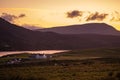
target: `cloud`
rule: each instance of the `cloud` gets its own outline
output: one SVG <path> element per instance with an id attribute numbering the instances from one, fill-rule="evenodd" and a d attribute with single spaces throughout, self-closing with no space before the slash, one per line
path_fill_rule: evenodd
<path id="1" fill-rule="evenodd" d="M 14 22 L 14 20 L 25 17 L 26 15 L 25 14 L 21 14 L 18 16 L 6 13 L 2 13 L 1 18 L 2 18 L 8 21 L 9 22 Z"/>
<path id="2" fill-rule="evenodd" d="M 85 11 L 74 10 L 70 12 L 67 12 L 66 16 L 67 14 L 67 18 L 78 18 L 80 22 L 82 19 L 83 21 L 83 17 L 85 21 L 96 21 L 94 20 L 100 21 L 102 21 L 109 15 L 106 13 L 93 12 L 95 13 L 92 12 L 92 13 L 88 11 L 85 12 Z M 88 13 L 87 14 L 87 15 L 84 14 Z"/>
<path id="3" fill-rule="evenodd" d="M 16 20 L 17 18 L 17 16 L 5 13 L 2 13 L 1 18 L 2 18 L 10 22 L 13 22 L 15 18 Z"/>
<path id="4" fill-rule="evenodd" d="M 72 10 L 74 11 L 70 11 L 66 13 L 67 18 L 72 18 L 70 19 L 75 18 L 76 18 L 80 21 L 87 21 L 85 22 L 94 21 L 102 21 L 106 20 L 111 21 L 120 21 L 120 13 L 116 11 L 109 13 L 95 12 L 86 11 Z"/>
<path id="5" fill-rule="evenodd" d="M 75 11 L 67 12 L 67 17 L 69 18 L 73 18 L 82 16 L 83 12 L 82 11 L 74 10 Z"/>
<path id="6" fill-rule="evenodd" d="M 21 14 L 17 17 L 21 18 L 27 16 L 25 14 Z"/>
<path id="7" fill-rule="evenodd" d="M 95 12 L 96 13 L 92 13 L 87 17 L 86 21 L 94 21 L 92 20 L 103 21 L 105 19 L 107 19 L 105 18 L 109 15 L 107 13 L 103 13 Z"/>
<path id="8" fill-rule="evenodd" d="M 115 11 L 110 15 L 112 16 L 110 20 L 111 21 L 120 21 L 120 13 L 116 11 Z"/>

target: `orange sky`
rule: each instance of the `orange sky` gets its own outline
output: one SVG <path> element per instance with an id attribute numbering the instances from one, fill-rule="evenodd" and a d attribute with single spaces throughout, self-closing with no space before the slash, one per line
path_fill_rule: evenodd
<path id="1" fill-rule="evenodd" d="M 80 24 L 88 23 L 93 22 L 102 22 L 107 23 L 114 26 L 116 29 L 120 30 L 120 21 L 116 19 L 112 21 L 108 20 L 111 19 L 111 16 L 115 15 L 114 19 L 115 18 L 119 17 L 120 9 L 120 4 L 119 6 L 120 0 L 0 0 L 0 15 L 2 15 L 2 13 L 6 13 L 12 15 L 19 16 L 21 14 L 25 14 L 25 17 L 21 18 L 19 18 L 15 19 L 13 23 L 20 25 L 28 24 L 29 25 L 33 25 L 41 27 L 51 27 L 67 25 Z M 107 18 L 107 19 L 100 21 L 95 20 L 93 21 L 85 21 L 84 18 L 85 16 L 86 18 L 87 14 L 88 11 L 92 13 L 95 13 L 96 11 L 100 13 L 106 13 L 110 15 Z M 72 10 L 77 10 L 85 12 L 83 17 L 81 21 L 79 21 L 79 17 L 73 18 L 67 18 L 66 15 L 67 12 L 74 11 Z M 114 13 L 117 12 L 116 14 Z"/>

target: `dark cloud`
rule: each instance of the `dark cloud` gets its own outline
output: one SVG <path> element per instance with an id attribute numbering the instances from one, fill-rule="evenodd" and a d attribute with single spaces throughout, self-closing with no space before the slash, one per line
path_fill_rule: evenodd
<path id="1" fill-rule="evenodd" d="M 19 18 L 25 17 L 27 15 L 23 14 L 21 14 L 20 13 Z"/>
<path id="2" fill-rule="evenodd" d="M 67 16 L 68 18 L 72 18 L 79 17 L 83 15 L 83 12 L 82 11 L 74 10 L 75 11 L 67 12 Z"/>
<path id="3" fill-rule="evenodd" d="M 94 21 L 92 20 L 102 21 L 109 15 L 105 13 L 94 12 L 96 13 L 92 13 L 87 17 L 86 21 Z"/>
<path id="4" fill-rule="evenodd" d="M 78 18 L 80 22 L 82 19 L 83 21 L 83 17 L 85 21 L 92 21 L 97 20 L 98 21 L 102 21 L 109 15 L 105 13 L 101 13 L 97 12 L 93 13 L 86 11 L 87 12 L 76 10 L 74 10 L 70 12 L 67 12 L 67 18 Z M 87 13 L 87 15 L 83 15 L 86 14 Z"/>
<path id="5" fill-rule="evenodd" d="M 16 20 L 17 18 L 17 16 L 5 13 L 2 13 L 1 18 L 2 18 L 10 22 L 13 22 L 15 18 Z"/>
<path id="6" fill-rule="evenodd" d="M 87 21 L 85 22 L 92 21 L 104 21 L 104 19 L 108 20 L 109 21 L 120 21 L 120 13 L 116 11 L 110 13 L 106 13 L 94 12 L 84 11 L 75 10 L 67 12 L 66 16 L 67 14 L 67 18 L 78 18 L 79 21 Z"/>
<path id="7" fill-rule="evenodd" d="M 14 22 L 14 20 L 25 17 L 26 15 L 25 14 L 21 14 L 18 16 L 6 13 L 2 13 L 1 18 L 2 18 L 10 22 Z"/>

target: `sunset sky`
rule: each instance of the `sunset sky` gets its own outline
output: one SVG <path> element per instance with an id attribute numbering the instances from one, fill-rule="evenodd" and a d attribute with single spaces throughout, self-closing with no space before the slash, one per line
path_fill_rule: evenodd
<path id="1" fill-rule="evenodd" d="M 81 24 L 94 22 L 104 23 L 102 22 L 109 24 L 113 26 L 117 29 L 120 30 L 120 0 L 0 0 L 0 16 L 5 19 L 12 23 L 23 26 L 27 25 L 32 26 L 36 26 L 45 28 L 50 27 L 61 26 L 68 25 Z"/>

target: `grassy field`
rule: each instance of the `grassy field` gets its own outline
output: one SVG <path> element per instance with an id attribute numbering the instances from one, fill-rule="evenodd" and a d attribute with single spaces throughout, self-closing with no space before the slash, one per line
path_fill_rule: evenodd
<path id="1" fill-rule="evenodd" d="M 29 60 L 28 57 L 31 54 L 26 54 L 12 55 L 8 57 L 4 57 L 0 58 L 0 80 L 120 80 L 120 49 L 89 49 L 85 50 L 76 50 L 68 52 L 57 54 L 53 54 L 53 58 L 49 59 L 38 60 L 36 59 Z M 4 64 L 9 60 L 14 58 L 22 58 L 24 61 L 18 64 Z"/>

